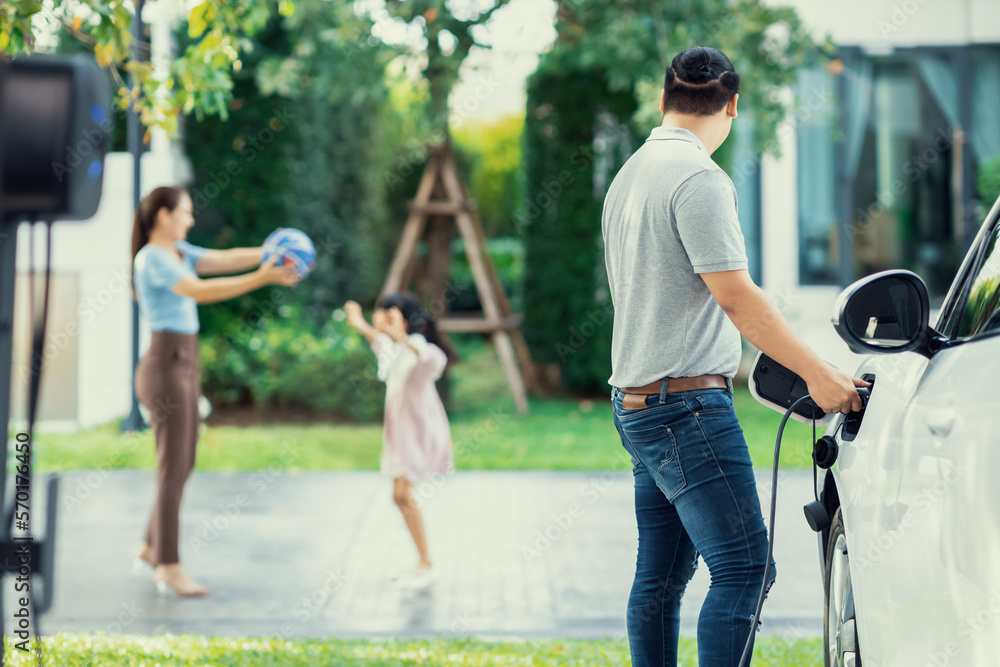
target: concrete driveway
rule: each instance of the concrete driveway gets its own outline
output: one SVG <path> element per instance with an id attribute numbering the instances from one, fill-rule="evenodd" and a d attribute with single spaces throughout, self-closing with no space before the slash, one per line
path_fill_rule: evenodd
<path id="1" fill-rule="evenodd" d="M 195 473 L 187 487 L 182 509 L 181 558 L 191 573 L 214 590 L 206 599 L 159 597 L 147 567 L 136 576 L 130 572 L 131 554 L 142 536 L 155 488 L 152 471 L 116 471 L 101 474 L 78 472 L 62 475 L 54 606 L 41 619 L 42 632 L 95 631 L 152 634 L 163 632 L 234 636 L 338 637 L 473 635 L 492 637 L 623 637 L 625 609 L 634 566 L 637 540 L 630 472 L 459 472 L 453 477 L 418 487 L 438 578 L 430 591 L 400 591 L 386 575 L 416 561 L 415 551 L 391 497 L 391 483 L 376 473 Z M 764 632 L 789 637 L 819 636 L 822 632 L 822 594 L 815 536 L 807 527 L 800 507 L 812 497 L 810 471 L 791 471 L 780 476 L 776 557 L 779 577 L 764 609 Z M 684 597 L 682 633 L 693 636 L 709 578 L 703 562 Z M 758 486 L 766 514 L 770 471 L 758 471 Z M 14 597 L 10 580 L 4 588 L 5 615 L 9 622 Z M 43 517 L 39 500 L 32 509 L 34 517 Z"/>

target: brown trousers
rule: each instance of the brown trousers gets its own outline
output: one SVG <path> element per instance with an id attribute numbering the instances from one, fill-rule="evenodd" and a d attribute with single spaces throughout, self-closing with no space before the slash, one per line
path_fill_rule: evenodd
<path id="1" fill-rule="evenodd" d="M 164 565 L 179 563 L 179 513 L 184 484 L 194 466 L 199 423 L 198 402 L 200 390 L 198 335 L 169 332 L 153 332 L 150 347 L 136 368 L 136 393 L 139 400 L 150 412 L 151 427 L 154 435 L 158 462 L 157 492 L 145 538 L 146 543 L 151 545 L 155 562 Z"/>

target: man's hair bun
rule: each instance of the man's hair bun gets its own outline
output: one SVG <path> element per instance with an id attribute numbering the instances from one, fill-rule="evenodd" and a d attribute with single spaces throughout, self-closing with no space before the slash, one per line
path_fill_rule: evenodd
<path id="1" fill-rule="evenodd" d="M 720 111 L 739 90 L 739 76 L 728 57 L 720 51 L 711 47 L 697 46 L 686 50 L 677 55 L 666 70 L 664 88 L 666 92 L 664 110 L 693 115 L 712 115 Z"/>
<path id="2" fill-rule="evenodd" d="M 676 73 L 682 81 L 694 84 L 704 84 L 714 79 L 718 76 L 712 69 L 712 61 L 711 56 L 706 49 L 695 48 L 684 52 L 674 59 Z"/>

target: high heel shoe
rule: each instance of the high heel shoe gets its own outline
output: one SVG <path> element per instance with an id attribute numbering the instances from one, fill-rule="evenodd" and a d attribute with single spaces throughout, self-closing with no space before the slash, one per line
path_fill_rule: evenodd
<path id="1" fill-rule="evenodd" d="M 416 567 L 410 567 L 406 568 L 401 568 L 390 571 L 388 575 L 388 581 L 394 582 L 407 577 L 411 575 L 416 571 Z"/>
<path id="2" fill-rule="evenodd" d="M 131 570 L 132 575 L 141 575 L 146 566 L 151 566 L 151 564 L 146 561 L 139 556 L 135 556 L 132 561 Z"/>
<path id="3" fill-rule="evenodd" d="M 131 571 L 133 575 L 139 575 L 143 573 L 145 567 L 149 567 L 155 569 L 155 563 L 154 563 L 143 556 L 148 547 L 143 546 L 134 554 L 131 567 Z"/>
<path id="4" fill-rule="evenodd" d="M 404 590 L 408 590 L 419 591 L 428 589 L 434 583 L 435 575 L 434 570 L 420 568 L 416 568 L 407 575 L 398 578 L 395 582 L 396 586 Z"/>
<path id="5" fill-rule="evenodd" d="M 156 585 L 158 593 L 162 596 L 169 595 L 171 591 L 180 597 L 201 597 L 206 596 L 210 593 L 210 589 L 196 582 L 188 576 L 185 575 L 190 585 L 186 588 L 182 588 L 168 581 L 166 576 L 163 571 L 158 568 L 154 572 L 154 581 Z"/>

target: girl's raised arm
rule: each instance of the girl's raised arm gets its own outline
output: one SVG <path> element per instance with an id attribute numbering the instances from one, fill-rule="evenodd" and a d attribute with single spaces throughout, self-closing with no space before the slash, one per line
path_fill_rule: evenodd
<path id="1" fill-rule="evenodd" d="M 376 338 L 378 331 L 365 320 L 360 306 L 357 302 L 350 300 L 345 303 L 344 308 L 347 318 L 349 324 L 357 329 L 366 339 L 370 343 Z"/>

